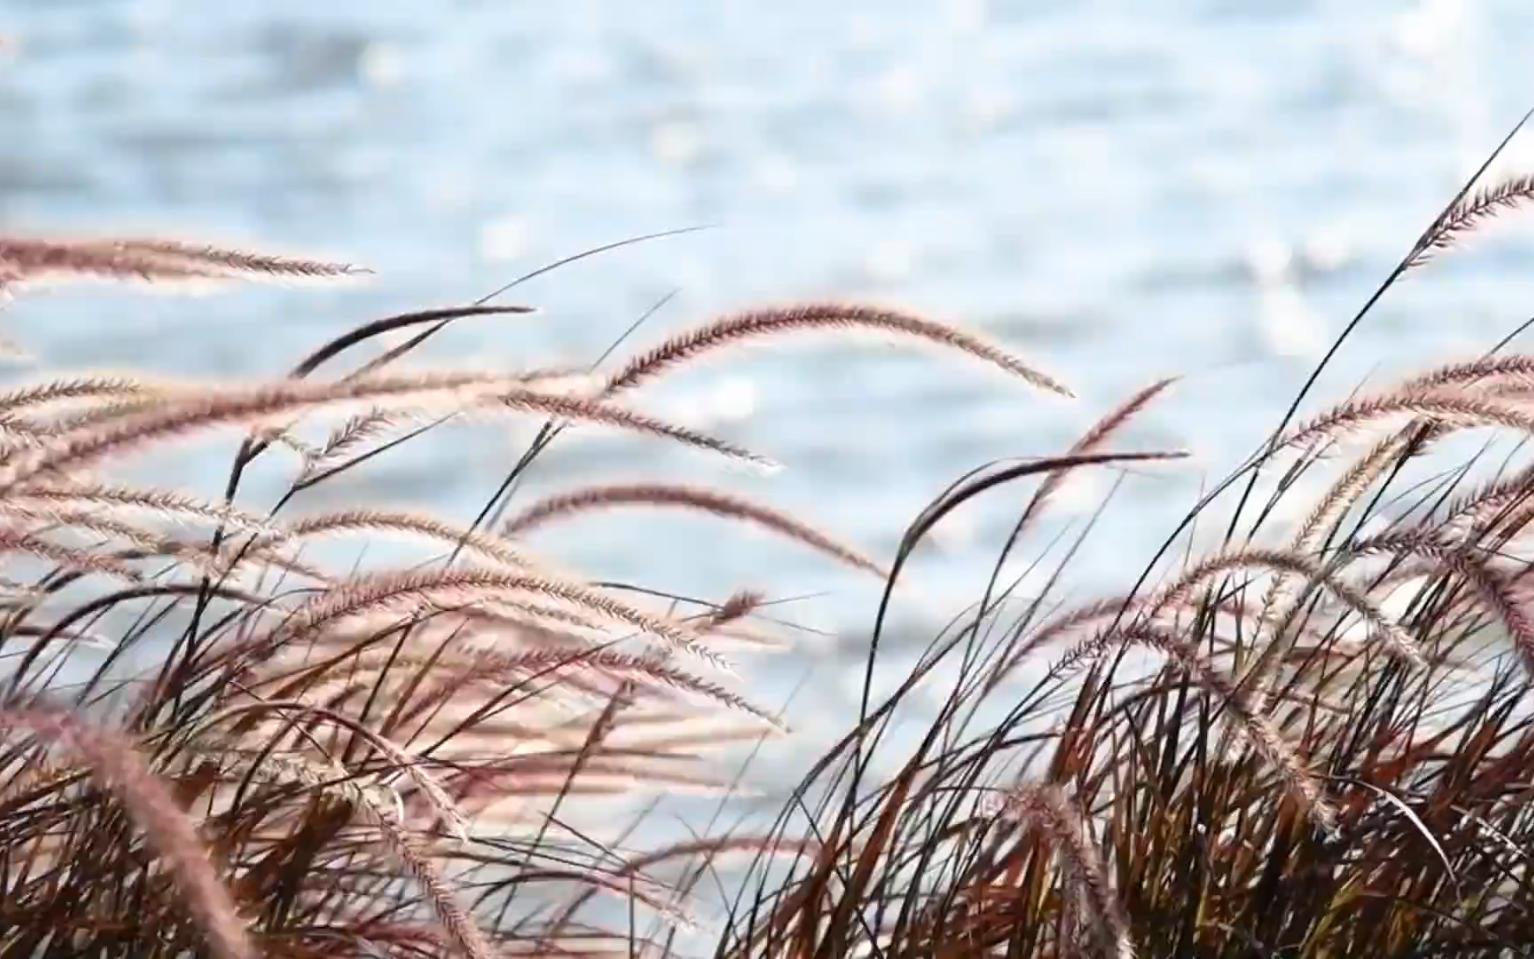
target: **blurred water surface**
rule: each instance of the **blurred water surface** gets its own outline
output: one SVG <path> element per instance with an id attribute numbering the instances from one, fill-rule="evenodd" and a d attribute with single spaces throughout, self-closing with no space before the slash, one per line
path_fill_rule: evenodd
<path id="1" fill-rule="evenodd" d="M 675 294 L 632 342 L 640 344 L 729 308 L 807 297 L 867 297 L 914 306 L 985 330 L 1078 389 L 1079 403 L 1055 402 L 946 356 L 834 341 L 754 348 L 687 371 L 635 401 L 773 454 L 790 468 L 771 479 L 740 474 L 686 452 L 592 434 L 554 449 L 526 493 L 583 480 L 655 476 L 718 484 L 761 495 L 887 558 L 909 518 L 957 474 L 992 458 L 1057 452 L 1115 400 L 1161 375 L 1185 374 L 1175 396 L 1149 413 L 1125 445 L 1191 449 L 1190 463 L 1128 476 L 1070 578 L 1078 590 L 1131 579 L 1188 503 L 1257 444 L 1325 346 L 1463 177 L 1529 104 L 1534 22 L 1522 0 L 1110 1 L 536 3 L 344 0 L 213 5 L 154 0 L 1 2 L 0 212 L 9 231 L 153 232 L 341 256 L 378 270 L 368 284 L 298 289 L 247 288 L 190 298 L 71 288 L 17 300 L 0 320 L 48 368 L 125 368 L 232 378 L 274 374 L 327 337 L 374 315 L 466 301 L 555 258 L 628 236 L 706 223 L 714 229 L 627 248 L 553 272 L 514 292 L 538 317 L 466 321 L 432 345 L 430 361 L 516 366 L 591 360 L 648 307 Z M 842 632 L 848 658 L 871 619 L 876 588 L 785 545 L 700 521 L 627 514 L 566 525 L 540 544 L 598 574 L 714 597 L 751 582 L 780 597 L 813 594 L 780 610 L 785 620 Z M 1483 349 L 1534 309 L 1527 235 L 1511 229 L 1456 254 L 1395 290 L 1350 344 L 1318 395 L 1335 395 L 1367 377 Z M 517 438 L 481 426 L 427 437 L 297 508 L 375 497 L 409 501 L 468 520 L 517 450 Z M 999 493 L 953 517 L 912 569 L 899 614 L 925 624 L 977 594 L 1022 493 Z M 1064 525 L 1083 522 L 1114 482 L 1106 473 L 1075 484 L 1024 557 L 1038 556 Z M 188 460 L 178 485 L 214 489 L 228 443 Z M 849 669 L 816 676 L 823 693 L 855 686 Z"/>

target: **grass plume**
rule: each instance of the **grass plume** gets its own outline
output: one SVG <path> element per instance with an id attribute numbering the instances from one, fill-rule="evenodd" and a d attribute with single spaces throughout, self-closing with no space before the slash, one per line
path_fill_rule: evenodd
<path id="1" fill-rule="evenodd" d="M 728 494 L 700 487 L 671 484 L 640 483 L 594 486 L 554 495 L 535 502 L 505 522 L 504 531 L 507 536 L 520 536 L 554 521 L 579 514 L 625 506 L 682 508 L 749 523 L 782 535 L 852 566 L 883 578 L 888 573 L 877 564 L 854 549 L 838 542 L 826 534 L 786 513 Z"/>
<path id="2" fill-rule="evenodd" d="M 691 331 L 676 336 L 628 361 L 607 380 L 607 394 L 631 389 L 701 355 L 754 339 L 817 330 L 859 330 L 912 337 L 919 341 L 964 353 L 1044 390 L 1068 397 L 1073 394 L 1061 384 L 995 345 L 973 334 L 912 313 L 855 304 L 832 303 L 804 303 L 776 309 L 751 310 L 722 317 Z"/>

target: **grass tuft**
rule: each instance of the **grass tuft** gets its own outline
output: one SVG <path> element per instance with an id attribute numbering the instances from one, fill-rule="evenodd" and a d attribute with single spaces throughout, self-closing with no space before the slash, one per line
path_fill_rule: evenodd
<path id="1" fill-rule="evenodd" d="M 760 454 L 627 406 L 629 391 L 743 342 L 821 331 L 891 334 L 960 354 L 1046 392 L 1069 392 L 999 344 L 910 312 L 817 302 L 729 314 L 623 359 L 603 378 L 540 369 L 495 374 L 412 370 L 413 349 L 460 319 L 524 317 L 529 308 L 480 303 L 379 318 L 333 336 L 275 381 L 231 386 L 88 374 L 8 387 L 0 406 L 0 951 L 8 956 L 246 957 L 611 955 L 838 956 L 1511 956 L 1534 950 L 1534 626 L 1527 527 L 1534 518 L 1534 466 L 1523 460 L 1534 421 L 1534 357 L 1497 349 L 1291 422 L 1319 367 L 1260 451 L 1192 507 L 1161 553 L 1106 598 L 1066 604 L 1067 558 L 1033 597 L 1009 577 L 1062 482 L 1076 469 L 1177 468 L 1180 452 L 1129 449 L 1127 429 L 1172 382 L 1161 379 L 1112 407 L 1066 452 L 969 471 L 911 520 L 887 568 L 798 516 L 700 483 L 585 478 L 532 503 L 519 499 L 520 482 L 573 427 L 593 425 L 763 466 Z M 567 519 L 614 523 L 617 507 L 682 512 L 769 531 L 884 580 L 855 719 L 792 786 L 775 770 L 724 775 L 725 748 L 786 735 L 816 708 L 767 710 L 748 687 L 752 653 L 775 643 L 774 599 L 752 588 L 705 600 L 565 569 L 537 549 Z M 443 425 L 529 417 L 541 424 L 477 517 L 464 522 L 383 503 L 295 513 L 312 491 Z M 893 693 L 874 695 L 896 593 L 919 574 L 921 543 L 958 509 L 1032 483 L 976 602 L 913 657 Z M 336 279 L 348 266 L 164 241 L 48 241 L 0 239 L 0 282 L 79 276 L 177 281 L 243 275 Z M 1325 364 L 1403 273 L 1529 197 L 1527 177 L 1484 190 L 1468 182 L 1339 337 Z M 123 462 L 233 430 L 241 439 L 221 495 L 114 479 Z M 412 562 L 339 564 L 330 545 L 391 536 L 421 550 Z M 672 821 L 610 805 L 716 797 L 716 813 Z M 255 462 L 289 479 L 276 503 L 253 504 L 243 482 Z M 1334 465 L 1342 441 L 1363 437 L 1364 453 Z M 764 777 L 776 792 L 753 806 L 746 787 Z M 1480 452 L 1454 445 L 1470 429 L 1482 431 Z M 364 356 L 398 330 L 411 338 Z M 745 647 L 740 677 L 725 655 Z"/>

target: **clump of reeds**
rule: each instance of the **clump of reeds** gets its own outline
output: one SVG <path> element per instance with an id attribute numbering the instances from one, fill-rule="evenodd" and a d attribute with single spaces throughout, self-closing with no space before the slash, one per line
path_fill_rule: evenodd
<path id="1" fill-rule="evenodd" d="M 571 483 L 569 491 L 513 507 L 507 522 L 460 521 L 377 503 L 321 513 L 303 510 L 309 490 L 376 461 L 378 454 L 444 422 L 533 418 L 544 426 L 526 456 L 508 466 L 508 487 L 568 428 L 595 425 L 729 459 L 769 462 L 754 450 L 645 414 L 636 388 L 719 346 L 806 329 L 856 327 L 899 334 L 1007 370 L 1031 386 L 1060 387 L 990 342 L 912 313 L 827 304 L 717 319 L 595 377 L 539 369 L 499 373 L 410 370 L 412 345 L 463 317 L 527 312 L 526 308 L 480 304 L 383 317 L 335 336 L 279 379 L 243 384 L 154 381 L 121 374 L 79 374 L 11 387 L 0 399 L 0 547 L 7 557 L 0 640 L 0 951 L 7 955 L 499 955 L 639 948 L 690 922 L 686 895 L 720 855 L 768 852 L 764 840 L 728 829 L 657 849 L 610 845 L 565 821 L 568 808 L 611 794 L 730 790 L 708 755 L 732 739 L 782 734 L 788 724 L 749 695 L 725 654 L 768 599 L 749 589 L 710 603 L 671 600 L 603 584 L 541 556 L 532 532 L 555 521 L 618 508 L 682 510 L 770 531 L 830 560 L 883 576 L 879 562 L 806 520 L 719 488 L 661 481 Z M 357 272 L 343 265 L 157 240 L 51 241 L 0 239 L 0 281 L 94 277 L 176 283 L 248 276 L 326 278 Z M 111 477 L 117 463 L 228 430 L 243 438 L 221 495 L 178 486 L 130 486 Z M 420 562 L 397 568 L 327 566 L 319 539 L 387 537 L 420 544 Z M 241 481 L 256 460 L 290 463 L 292 484 L 273 509 L 245 502 Z M 641 935 L 618 920 L 637 909 L 663 931 Z"/>
<path id="2" fill-rule="evenodd" d="M 1441 366 L 1294 421 L 1316 375 L 1251 459 L 1199 501 L 1125 593 L 1061 609 L 1053 575 L 1041 596 L 1023 598 L 998 575 L 1068 469 L 1122 424 L 1112 412 L 1059 460 L 980 472 L 941 495 L 911 526 L 893 563 L 895 590 L 906 558 L 937 522 L 973 497 L 1041 476 L 979 601 L 928 647 L 907 681 L 881 702 L 866 693 L 861 720 L 809 771 L 774 824 L 785 842 L 808 832 L 822 841 L 785 863 L 761 858 L 733 901 L 721 951 L 732 955 L 1027 956 L 1514 956 L 1534 951 L 1534 654 L 1529 527 L 1534 515 L 1534 468 L 1522 461 L 1534 424 L 1533 357 L 1507 352 L 1502 342 L 1483 356 Z M 1482 189 L 1483 169 L 1437 217 L 1340 336 L 1324 365 L 1401 275 L 1532 196 L 1527 176 Z M 1316 500 L 1292 510 L 1302 474 L 1331 473 Z M 950 676 L 935 716 L 913 690 Z M 1218 539 L 1185 550 L 1198 520 L 1212 516 Z M 869 646 L 869 677 L 888 625 L 882 607 Z M 1488 445 L 1455 453 L 1456 434 L 1474 430 Z M 1131 417 L 1161 389 L 1159 383 L 1120 407 Z M 1301 516 L 1295 529 L 1276 529 L 1278 514 Z"/>
<path id="3" fill-rule="evenodd" d="M 526 311 L 480 304 L 384 317 L 334 337 L 277 381 L 232 387 L 91 374 L 14 388 L 0 397 L 0 546 L 8 555 L 0 614 L 0 951 L 7 955 L 713 955 L 744 956 L 1511 956 L 1534 950 L 1534 625 L 1527 529 L 1534 517 L 1534 467 L 1519 459 L 1534 422 L 1534 357 L 1494 348 L 1295 421 L 1302 395 L 1250 460 L 1203 498 L 1122 593 L 1070 606 L 1055 599 L 1069 562 L 1028 598 L 1002 575 L 1072 471 L 1176 458 L 1176 452 L 1119 451 L 1121 434 L 1170 384 L 1159 380 L 1108 411 L 1061 455 L 990 466 L 966 474 L 911 521 L 894 557 L 872 557 L 799 516 L 701 484 L 585 477 L 535 502 L 516 500 L 517 481 L 568 428 L 595 424 L 729 459 L 763 462 L 761 454 L 643 413 L 640 387 L 693 361 L 747 341 L 803 332 L 868 331 L 937 346 L 1050 393 L 1067 390 L 999 345 L 912 312 L 820 302 L 731 314 L 669 338 L 592 379 L 543 370 L 493 375 L 409 370 L 413 347 L 461 318 Z M 581 831 L 569 813 L 618 794 L 733 790 L 711 761 L 713 747 L 793 726 L 752 697 L 732 653 L 771 600 L 750 589 L 706 603 L 600 582 L 545 559 L 536 546 L 558 521 L 616 522 L 619 508 L 693 513 L 771 531 L 821 556 L 885 578 L 865 665 L 871 685 L 892 605 L 930 531 L 971 501 L 1035 480 L 976 603 L 930 644 L 894 693 L 877 700 L 866 683 L 857 721 L 810 769 L 768 828 L 688 822 L 688 839 L 658 846 Z M 306 492 L 447 421 L 531 415 L 543 425 L 470 522 L 376 504 L 304 513 Z M 344 269 L 164 242 L 48 244 L 0 243 L 0 277 L 81 273 L 178 282 L 184 274 L 337 275 Z M 222 495 L 124 486 L 108 475 L 122 457 L 188 441 L 218 427 L 243 436 Z M 1527 178 L 1483 188 L 1473 179 L 1430 225 L 1339 338 L 1337 348 L 1402 274 L 1531 195 Z M 317 539 L 405 537 L 429 551 L 405 568 L 332 568 L 312 552 Z M 244 501 L 241 481 L 256 460 L 290 461 L 292 485 L 271 510 Z M 1465 430 L 1515 446 L 1497 470 L 1486 453 L 1444 454 Z M 1275 508 L 1323 470 L 1322 494 L 1296 511 Z M 1192 541 L 1194 521 L 1225 507 L 1216 542 Z M 950 682 L 936 708 L 913 691 Z M 718 871 L 729 855 L 748 857 L 745 874 Z"/>

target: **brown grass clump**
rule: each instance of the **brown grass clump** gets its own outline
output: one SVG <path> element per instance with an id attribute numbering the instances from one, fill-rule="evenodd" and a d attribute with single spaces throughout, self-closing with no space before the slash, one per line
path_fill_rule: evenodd
<path id="1" fill-rule="evenodd" d="M 607 381 L 543 370 L 496 373 L 411 370 L 408 359 L 421 334 L 370 359 L 357 355 L 390 333 L 433 333 L 464 317 L 526 314 L 526 308 L 478 305 L 405 313 L 365 323 L 322 344 L 283 378 L 256 384 L 155 383 L 128 375 L 82 375 L 11 387 L 0 399 L 0 549 L 6 564 L 0 639 L 7 733 L 0 742 L 0 953 L 7 955 L 253 956 L 566 954 L 657 945 L 690 923 L 689 897 L 720 856 L 777 855 L 759 839 L 727 830 L 649 849 L 590 834 L 568 818 L 603 796 L 733 792 L 709 756 L 731 742 L 785 734 L 787 725 L 728 676 L 723 651 L 766 626 L 767 597 L 748 589 L 712 603 L 678 601 L 597 582 L 476 521 L 465 523 L 380 504 L 298 513 L 309 490 L 375 462 L 378 452 L 453 419 L 469 426 L 532 414 L 547 423 L 528 455 L 510 469 L 509 486 L 567 426 L 591 424 L 757 464 L 766 458 L 619 403 Z M 243 274 L 327 278 L 353 272 L 346 266 L 162 241 L 10 241 L 0 244 L 8 280 L 79 276 L 176 281 Z M 803 519 L 720 490 L 686 483 L 590 484 L 514 509 L 508 529 L 523 532 L 578 513 L 627 505 L 679 507 L 782 534 L 836 561 L 883 575 L 879 565 Z M 967 334 L 913 316 L 817 307 L 784 326 L 729 324 L 625 367 L 644 381 L 714 345 L 820 325 L 871 325 L 933 340 L 1023 375 L 1010 355 Z M 222 495 L 124 484 L 111 475 L 121 462 L 232 429 L 246 435 Z M 334 566 L 323 541 L 386 536 L 424 545 L 420 563 L 396 568 Z M 274 506 L 242 503 L 242 476 L 258 460 L 295 466 L 290 487 Z M 638 934 L 634 910 L 660 931 Z"/>
<path id="2" fill-rule="evenodd" d="M 117 795 L 132 821 L 147 837 L 152 849 L 166 864 L 188 912 L 192 914 L 207 946 L 218 959 L 252 959 L 257 955 L 244 921 L 214 868 L 192 822 L 180 808 L 170 790 L 152 774 L 132 744 L 121 737 L 87 727 L 68 714 L 35 708 L 0 710 L 0 730 L 21 727 L 48 744 L 57 744 L 72 754 L 99 784 Z M 89 882 L 89 873 L 78 880 Z"/>
<path id="3" fill-rule="evenodd" d="M 518 499 L 519 482 L 571 425 L 594 424 L 743 461 L 758 455 L 627 406 L 629 391 L 709 353 L 751 340 L 823 329 L 889 333 L 948 348 L 1054 393 L 1065 389 L 995 344 L 911 313 L 820 302 L 727 315 L 637 355 L 595 383 L 544 371 L 493 374 L 413 371 L 413 348 L 462 318 L 526 313 L 483 304 L 388 316 L 336 336 L 270 384 L 156 385 L 102 375 L 14 388 L 0 399 L 0 682 L 0 954 L 22 956 L 348 956 L 679 955 L 837 957 L 1099 956 L 1517 956 L 1534 951 L 1534 631 L 1529 573 L 1534 476 L 1523 441 L 1534 426 L 1534 357 L 1494 349 L 1295 421 L 1322 369 L 1400 276 L 1527 195 L 1525 180 L 1482 191 L 1471 180 L 1352 320 L 1260 450 L 1193 506 L 1154 558 L 1108 597 L 1072 606 L 1061 599 L 1068 559 L 1028 598 L 1008 575 L 1072 471 L 1171 462 L 1177 452 L 1120 451 L 1125 430 L 1171 381 L 1157 381 L 1111 409 L 1061 455 L 991 464 L 967 473 L 911 520 L 886 570 L 801 518 L 696 482 L 584 480 L 533 503 Z M 724 662 L 769 644 L 774 600 L 748 588 L 721 599 L 688 599 L 559 568 L 521 536 L 579 515 L 597 523 L 614 507 L 676 508 L 766 529 L 883 578 L 856 719 L 764 815 L 719 764 L 720 749 L 788 731 Z M 538 433 L 472 521 L 364 503 L 293 515 L 308 492 L 451 420 L 471 427 L 489 416 L 537 416 Z M 921 650 L 892 694 L 873 693 L 901 591 L 919 572 L 923 541 L 956 510 L 1032 481 L 976 602 Z M 342 269 L 165 243 L 11 245 L 10 270 L 137 276 L 149 269 L 335 275 Z M 244 433 L 221 496 L 124 485 L 109 475 L 124 457 L 189 441 L 221 427 Z M 320 541 L 401 535 L 425 547 L 418 563 L 340 565 Z M 718 798 L 713 814 L 645 818 L 603 805 L 642 796 L 660 804 Z M 276 504 L 251 505 L 243 477 L 254 463 L 293 472 Z M 367 358 L 357 354 L 395 330 L 410 337 Z M 1305 479 L 1324 472 L 1318 497 L 1297 503 Z M 1482 451 L 1457 449 L 1456 433 L 1475 428 Z"/>
<path id="4" fill-rule="evenodd" d="M 1019 598 L 998 573 L 1042 508 L 1060 466 L 978 471 L 934 501 L 906 532 L 895 571 L 936 523 L 972 498 L 1042 473 L 978 602 L 931 643 L 903 684 L 881 700 L 867 693 L 861 720 L 809 770 L 775 820 L 775 836 L 821 840 L 787 864 L 761 859 L 733 900 L 719 952 L 730 955 L 1027 956 L 1340 956 L 1513 956 L 1534 950 L 1534 815 L 1528 802 L 1534 759 L 1534 673 L 1529 664 L 1529 526 L 1534 483 L 1524 440 L 1534 422 L 1528 380 L 1534 358 L 1495 350 L 1291 423 L 1314 374 L 1276 432 L 1248 462 L 1198 502 L 1127 592 L 1061 609 L 1054 574 L 1041 597 Z M 1479 193 L 1471 181 L 1341 334 L 1328 359 L 1405 271 L 1523 198 L 1525 181 Z M 1325 480 L 1318 498 L 1292 511 L 1302 477 L 1325 471 L 1342 442 L 1385 431 Z M 1491 448 L 1444 457 L 1456 430 L 1483 429 Z M 867 673 L 872 678 L 890 613 L 883 606 L 870 637 Z M 1295 529 L 1275 529 L 1282 512 L 1300 516 Z M 1091 448 L 1092 431 L 1071 452 Z"/>

